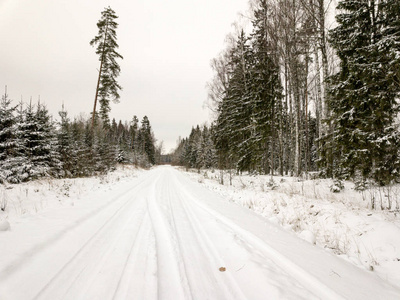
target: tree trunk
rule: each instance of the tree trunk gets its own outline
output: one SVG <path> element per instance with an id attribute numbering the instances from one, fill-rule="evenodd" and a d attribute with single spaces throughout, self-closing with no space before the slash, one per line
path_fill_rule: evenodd
<path id="1" fill-rule="evenodd" d="M 100 82 L 103 64 L 105 57 L 105 49 L 107 37 L 108 26 L 108 22 L 107 20 L 106 26 L 104 39 L 103 44 L 103 48 L 102 53 L 100 66 L 98 78 L 98 82 L 97 84 L 95 97 L 93 113 L 92 118 L 92 130 L 94 127 L 95 118 L 97 102 L 99 86 L 100 86 Z"/>
<path id="2" fill-rule="evenodd" d="M 92 128 L 94 128 L 95 117 L 97 101 L 98 96 L 98 92 L 100 84 L 101 72 L 102 72 L 103 58 L 101 61 L 100 68 L 99 72 L 97 85 L 95 97 L 93 112 L 92 117 Z"/>
<path id="3" fill-rule="evenodd" d="M 308 173 L 309 169 L 309 162 L 310 160 L 309 155 L 310 157 L 309 148 L 309 140 L 308 119 L 308 93 L 309 91 L 308 80 L 309 64 L 308 51 L 306 48 L 306 56 L 305 61 L 306 65 L 305 76 L 305 83 L 304 104 L 304 109 L 303 107 L 304 113 L 304 120 L 305 140 L 305 148 L 304 146 L 305 152 L 305 166 L 304 170 L 306 174 Z"/>
<path id="4" fill-rule="evenodd" d="M 322 115 L 321 117 L 322 111 L 322 101 L 321 96 L 322 98 L 321 83 L 321 75 L 320 68 L 319 55 L 317 46 L 314 46 L 313 50 L 314 52 L 314 60 L 316 72 L 316 114 L 317 128 L 318 140 L 322 138 Z M 320 151 L 321 143 L 319 140 L 317 143 L 317 147 L 318 151 L 317 152 L 318 158 L 320 158 Z"/>
<path id="5" fill-rule="evenodd" d="M 325 29 L 325 11 L 324 0 L 318 0 L 318 10 L 319 38 L 319 46 L 321 53 L 321 60 L 322 64 L 323 78 L 321 86 L 323 91 L 322 93 L 323 97 L 321 103 L 321 119 L 328 122 L 328 124 L 321 123 L 321 135 L 326 138 L 321 147 L 323 148 L 321 152 L 325 153 L 326 159 L 326 163 L 325 167 L 327 176 L 332 178 L 333 174 L 333 155 L 332 150 L 329 145 L 333 138 L 333 130 L 332 125 L 330 120 L 329 122 L 330 115 L 327 103 L 328 99 L 328 93 L 326 85 L 326 81 L 329 75 L 329 69 L 327 51 L 327 45 Z"/>
<path id="6" fill-rule="evenodd" d="M 288 115 L 286 119 L 286 154 L 285 175 L 289 175 L 291 156 L 292 126 L 292 108 L 289 94 L 288 77 L 288 68 L 286 60 L 284 65 L 285 71 L 285 77 L 284 75 L 285 81 L 285 110 Z"/>

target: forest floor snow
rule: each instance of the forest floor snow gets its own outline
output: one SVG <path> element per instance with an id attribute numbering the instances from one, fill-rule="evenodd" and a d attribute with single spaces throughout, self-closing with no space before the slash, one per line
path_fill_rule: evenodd
<path id="1" fill-rule="evenodd" d="M 266 177 L 241 176 L 235 178 L 233 187 L 219 185 L 214 173 L 207 171 L 200 174 L 180 172 L 174 168 L 166 166 L 146 171 L 125 167 L 102 177 L 64 180 L 44 180 L 9 186 L 0 186 L 0 202 L 5 208 L 0 213 L 0 299 L 220 299 L 400 299 L 400 288 L 391 284 L 399 273 L 390 260 L 398 254 L 398 237 L 393 238 L 399 228 L 396 212 L 372 211 L 357 200 L 348 208 L 349 201 L 338 201 L 330 199 L 310 199 L 308 182 L 303 182 L 303 192 L 297 190 L 297 184 L 288 179 L 272 191 L 265 184 Z M 364 261 L 364 248 L 359 246 L 359 255 L 351 256 L 352 242 L 342 247 L 341 226 L 347 230 L 348 241 L 352 239 L 353 231 L 358 230 L 359 238 L 363 237 L 373 259 Z M 314 217 L 322 216 L 320 227 L 326 228 L 317 232 Z M 327 242 L 335 230 L 337 242 L 331 245 Z M 341 253 L 345 260 L 339 258 L 333 253 Z M 306 242 L 293 233 L 297 231 Z M 321 233 L 326 235 L 321 242 Z"/>
<path id="2" fill-rule="evenodd" d="M 221 185 L 221 171 L 200 170 L 191 170 L 187 175 L 204 186 L 220 195 L 228 201 L 236 203 L 253 211 L 286 230 L 309 242 L 350 262 L 360 268 L 373 272 L 394 285 L 400 287 L 400 184 L 388 187 L 371 187 L 362 192 L 355 191 L 353 182 L 344 182 L 344 189 L 338 193 L 331 192 L 332 180 L 326 179 L 316 179 L 308 180 L 289 177 L 245 174 L 241 175 L 232 175 L 232 185 L 230 185 L 229 173 L 224 174 L 224 185 Z"/>

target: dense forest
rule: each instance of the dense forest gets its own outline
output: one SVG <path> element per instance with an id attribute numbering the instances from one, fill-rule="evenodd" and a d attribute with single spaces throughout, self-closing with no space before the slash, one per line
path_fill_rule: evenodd
<path id="1" fill-rule="evenodd" d="M 30 102 L 27 106 L 22 103 L 14 107 L 6 92 L 1 98 L 0 109 L 0 183 L 6 182 L 17 183 L 46 176 L 57 177 L 81 177 L 104 173 L 113 169 L 117 163 L 127 163 L 145 167 L 155 164 L 161 150 L 154 145 L 156 141 L 148 117 L 144 116 L 140 123 L 136 115 L 129 123 L 115 120 L 105 124 L 100 118 L 96 118 L 96 127 L 91 127 L 91 119 L 83 117 L 75 118 L 71 121 L 63 108 L 59 113 L 60 121 L 55 123 L 44 105 L 39 102 L 35 105 Z"/>
<path id="2" fill-rule="evenodd" d="M 342 179 L 355 179 L 360 187 L 370 180 L 382 186 L 400 179 L 400 140 L 398 124 L 400 81 L 400 6 L 399 0 L 367 1 L 338 1 L 335 29 L 328 30 L 328 14 L 333 12 L 332 1 L 316 0 L 257 0 L 252 2 L 251 17 L 252 22 L 251 33 L 239 30 L 219 56 L 212 60 L 214 76 L 208 84 L 210 105 L 216 116 L 210 127 L 194 127 L 189 137 L 180 140 L 174 154 L 174 163 L 194 168 L 216 168 L 272 174 L 300 176 L 312 172 L 322 177 L 337 178 L 339 188 Z"/>

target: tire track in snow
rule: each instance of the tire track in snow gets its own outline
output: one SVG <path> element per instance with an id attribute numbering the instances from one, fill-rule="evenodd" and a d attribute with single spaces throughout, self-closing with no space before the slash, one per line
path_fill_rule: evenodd
<path id="1" fill-rule="evenodd" d="M 4 271 L 4 280 L 0 280 L 8 290 L 16 290 L 16 295 L 20 295 L 18 299 L 41 298 L 49 289 L 58 294 L 63 290 L 65 294 L 74 286 L 82 285 L 78 290 L 84 290 L 86 285 L 77 280 L 89 272 L 91 267 L 87 265 L 94 261 L 89 257 L 87 262 L 81 259 L 81 264 L 76 263 L 84 253 L 90 253 L 90 249 L 94 250 L 94 254 L 98 255 L 97 250 L 91 247 L 106 233 L 111 231 L 106 229 L 113 225 L 115 226 L 120 223 L 119 216 L 127 212 L 127 207 L 138 205 L 132 196 L 146 189 L 146 181 L 151 180 L 151 176 L 147 175 L 133 185 L 121 192 L 99 208 L 85 215 L 61 231 L 55 236 L 33 248 L 35 250 L 30 257 L 25 257 L 18 262 L 15 270 L 10 274 Z M 59 279 L 67 270 L 72 274 L 70 278 L 58 285 Z M 30 270 L 42 269 L 34 266 L 45 266 L 46 272 L 37 276 Z M 74 245 L 60 248 L 60 245 L 67 244 L 70 242 Z M 78 266 L 76 270 L 70 270 L 72 265 Z M 50 299 L 57 299 L 58 297 L 47 298 Z M 21 281 L 25 283 L 20 287 Z M 143 200 L 143 207 L 146 202 Z M 101 251 L 107 251 L 107 248 Z M 67 290 L 64 287 L 69 286 Z"/>
<path id="2" fill-rule="evenodd" d="M 109 218 L 98 229 L 63 266 L 39 292 L 33 299 L 56 299 L 51 295 L 57 295 L 57 298 L 61 296 L 71 299 L 87 299 L 85 296 L 92 287 L 94 282 L 111 255 L 114 247 L 125 238 L 124 233 L 126 229 L 132 225 L 132 220 L 123 215 L 129 215 L 129 211 L 133 209 L 138 209 L 139 203 L 132 203 L 132 198 L 121 205 L 119 209 Z M 65 288 L 68 282 L 68 288 Z M 136 235 L 132 234 L 133 238 Z"/>
<path id="3" fill-rule="evenodd" d="M 160 203 L 159 207 L 164 212 L 165 218 L 169 223 L 170 230 L 176 231 L 177 243 L 183 264 L 185 273 L 188 280 L 190 291 L 193 299 L 264 299 L 268 297 L 272 299 L 284 297 L 288 299 L 311 299 L 315 298 L 301 286 L 296 281 L 297 287 L 292 293 L 281 289 L 279 293 L 276 287 L 269 285 L 269 279 L 258 269 L 253 269 L 249 272 L 240 272 L 248 277 L 237 276 L 232 266 L 232 256 L 228 257 L 231 261 L 225 262 L 226 249 L 232 247 L 236 249 L 238 245 L 225 236 L 230 236 L 231 230 L 221 230 L 219 224 L 215 224 L 215 217 L 191 205 L 191 199 L 182 190 L 182 183 L 175 178 L 175 174 L 171 174 L 171 170 L 165 171 L 156 188 L 158 194 L 156 198 Z M 206 222 L 218 227 L 218 234 L 204 230 Z M 293 289 L 293 285 L 284 283 L 286 278 L 292 278 L 285 271 L 282 277 L 283 285 Z M 229 266 L 226 272 L 220 272 L 218 268 L 225 266 L 226 262 Z M 257 279 L 255 283 L 251 282 L 251 276 L 259 276 L 263 279 Z M 237 251 L 233 257 L 241 259 L 240 254 L 247 254 L 242 251 L 238 255 Z M 246 287 L 246 294 L 242 291 L 241 287 Z M 221 244 L 221 240 L 227 241 L 227 244 Z M 255 289 L 249 292 L 248 286 Z M 282 286 L 282 281 L 277 283 Z M 282 274 L 280 267 L 278 272 Z"/>
<path id="4" fill-rule="evenodd" d="M 54 244 L 58 241 L 63 238 L 64 235 L 72 231 L 81 226 L 82 226 L 90 220 L 96 217 L 107 209 L 109 209 L 117 203 L 114 203 L 127 194 L 133 192 L 136 188 L 140 187 L 143 182 L 147 180 L 147 176 L 143 178 L 132 187 L 130 187 L 119 194 L 103 205 L 97 208 L 76 220 L 66 227 L 59 231 L 51 237 L 34 246 L 29 250 L 21 255 L 18 259 L 13 261 L 6 266 L 0 270 L 0 281 L 4 280 L 17 271 L 26 263 L 39 253 L 44 249 Z"/>
<path id="5" fill-rule="evenodd" d="M 163 299 L 162 297 L 166 295 L 172 299 L 190 299 L 190 292 L 185 288 L 187 280 L 180 271 L 179 264 L 177 257 L 178 255 L 176 245 L 174 248 L 174 241 L 168 222 L 159 207 L 158 207 L 155 188 L 159 177 L 157 177 L 150 188 L 150 192 L 147 199 L 149 213 L 152 225 L 154 229 L 155 237 L 156 241 L 157 259 L 158 289 L 158 298 Z"/>
<path id="6" fill-rule="evenodd" d="M 164 207 L 167 211 L 167 216 L 170 216 L 169 220 L 171 233 L 172 231 L 174 235 L 174 246 L 181 259 L 178 261 L 178 265 L 180 272 L 182 275 L 183 282 L 183 286 L 186 291 L 188 299 L 194 299 L 194 296 L 190 282 L 189 283 L 187 264 L 186 266 L 185 261 L 183 258 L 182 240 L 180 239 L 178 230 L 176 214 L 174 207 L 172 203 L 171 190 L 171 184 L 165 184 L 165 177 L 162 185 L 157 187 L 159 201 L 161 202 L 166 201 Z"/>
<path id="7" fill-rule="evenodd" d="M 168 199 L 174 199 L 173 208 L 175 211 L 181 208 L 182 212 L 178 219 L 181 224 L 177 226 L 178 236 L 181 228 L 191 231 L 191 234 L 186 234 L 184 239 L 179 240 L 182 248 L 186 248 L 186 256 L 182 257 L 190 261 L 199 260 L 198 268 L 194 268 L 187 273 L 192 273 L 191 285 L 196 288 L 196 292 L 193 292 L 194 298 L 201 299 L 208 290 L 208 297 L 212 297 L 220 299 L 247 299 L 241 290 L 238 284 L 229 272 L 223 273 L 218 269 L 226 264 L 220 254 L 207 234 L 203 229 L 201 224 L 197 217 L 188 207 L 186 198 L 179 192 L 180 186 L 176 180 L 168 182 L 167 186 L 174 186 L 173 192 Z M 207 278 L 212 279 L 199 285 L 199 273 L 203 274 L 202 278 Z M 187 240 L 187 236 L 192 236 L 192 240 Z M 211 288 L 213 288 L 211 293 Z"/>
<path id="8" fill-rule="evenodd" d="M 150 221 L 150 217 L 147 210 L 144 216 L 143 220 L 138 231 L 125 262 L 124 267 L 120 275 L 119 280 L 112 299 L 126 299 L 130 298 L 135 299 L 157 299 L 157 281 L 152 270 L 156 271 L 156 266 L 152 266 L 150 261 L 152 256 L 151 252 L 155 249 L 154 240 L 154 232 Z M 143 273 L 138 272 L 137 270 L 143 270 Z M 150 291 L 154 291 L 154 293 L 147 293 Z M 146 288 L 149 284 L 150 288 Z"/>
<path id="9" fill-rule="evenodd" d="M 259 251 L 266 257 L 270 259 L 283 269 L 287 271 L 287 273 L 298 281 L 305 288 L 322 299 L 327 299 L 338 300 L 345 299 L 305 270 L 300 267 L 250 232 L 242 228 L 235 223 L 224 216 L 205 205 L 195 198 L 186 188 L 184 184 L 181 184 L 182 188 L 181 190 L 191 201 L 189 202 L 216 219 L 233 233 L 240 235 L 240 239 L 255 249 Z"/>

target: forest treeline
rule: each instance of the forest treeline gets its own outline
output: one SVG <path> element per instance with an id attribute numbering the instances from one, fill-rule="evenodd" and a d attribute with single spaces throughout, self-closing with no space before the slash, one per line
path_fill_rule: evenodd
<path id="1" fill-rule="evenodd" d="M 215 121 L 207 128 L 194 127 L 189 137 L 180 140 L 173 156 L 176 164 L 199 168 L 213 167 L 271 174 L 287 174 L 297 176 L 314 170 L 322 177 L 333 177 L 339 180 L 354 178 L 360 186 L 370 179 L 382 186 L 400 178 L 400 143 L 398 123 L 400 80 L 400 0 L 364 1 L 343 0 L 338 2 L 335 29 L 328 30 L 328 12 L 333 12 L 332 1 L 316 0 L 256 0 L 251 3 L 252 32 L 239 30 L 219 56 L 212 60 L 214 76 L 208 84 L 210 105 L 215 114 Z"/>
<path id="2" fill-rule="evenodd" d="M 120 121 L 117 123 L 114 118 L 110 123 L 104 123 L 100 118 L 96 118 L 96 125 L 93 129 L 90 118 L 81 117 L 70 120 L 66 111 L 62 109 L 59 113 L 60 122 L 55 122 L 44 105 L 39 102 L 35 105 L 31 103 L 25 104 L 13 105 L 6 92 L 1 98 L 0 109 L 0 183 L 8 182 L 17 183 L 43 177 L 82 177 L 105 173 L 115 168 L 116 163 L 127 163 L 143 167 L 147 167 L 156 163 L 156 159 L 161 156 L 161 149 L 155 146 L 155 140 L 149 120 L 146 115 L 140 122 L 135 115 L 129 123 Z"/>

